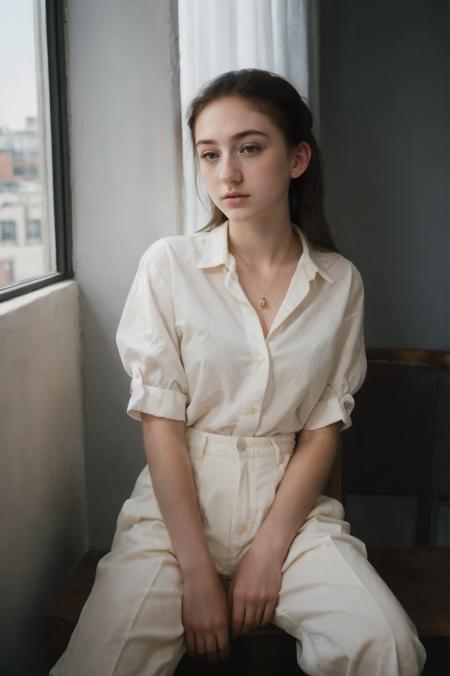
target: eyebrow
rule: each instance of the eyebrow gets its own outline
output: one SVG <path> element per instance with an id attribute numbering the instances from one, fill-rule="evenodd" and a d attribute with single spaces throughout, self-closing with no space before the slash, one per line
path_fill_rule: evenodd
<path id="1" fill-rule="evenodd" d="M 248 129 L 250 130 L 245 130 L 237 133 L 231 136 L 231 139 L 235 140 L 239 139 L 248 135 L 260 135 L 266 137 L 270 136 L 268 134 L 258 130 L 254 129 Z M 218 143 L 214 140 L 208 139 L 203 139 L 196 142 L 196 147 L 202 144 L 211 144 L 213 145 Z"/>

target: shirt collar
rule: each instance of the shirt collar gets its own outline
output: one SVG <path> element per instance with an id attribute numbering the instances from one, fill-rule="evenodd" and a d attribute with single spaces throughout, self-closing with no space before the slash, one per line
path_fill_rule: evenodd
<path id="1" fill-rule="evenodd" d="M 197 263 L 197 268 L 203 268 L 214 267 L 223 264 L 230 268 L 230 254 L 228 248 L 228 220 L 208 231 L 205 243 L 205 249 L 200 259 Z M 335 280 L 318 261 L 316 256 L 310 244 L 298 225 L 293 224 L 296 231 L 302 243 L 303 248 L 303 252 L 300 260 L 304 266 L 309 280 L 313 279 L 317 271 L 328 283 L 333 283 Z"/>

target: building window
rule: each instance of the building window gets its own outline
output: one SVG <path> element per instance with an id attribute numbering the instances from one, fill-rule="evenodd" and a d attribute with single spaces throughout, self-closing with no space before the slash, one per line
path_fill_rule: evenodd
<path id="1" fill-rule="evenodd" d="M 7 243 L 16 242 L 16 225 L 15 221 L 11 220 L 0 220 L 0 242 Z"/>
<path id="2" fill-rule="evenodd" d="M 41 223 L 40 219 L 29 219 L 26 224 L 26 238 L 28 243 L 35 243 L 41 240 Z"/>
<path id="3" fill-rule="evenodd" d="M 64 4 L 57 0 L 31 0 L 2 4 L 2 19 L 0 23 L 0 58 L 5 67 L 0 70 L 0 216 L 0 243 L 4 246 L 14 242 L 15 247 L 6 269 L 4 260 L 0 280 L 0 301 L 72 276 L 70 242 L 70 215 L 66 111 L 64 45 Z M 7 39 L 12 35 L 20 35 L 20 41 Z"/>

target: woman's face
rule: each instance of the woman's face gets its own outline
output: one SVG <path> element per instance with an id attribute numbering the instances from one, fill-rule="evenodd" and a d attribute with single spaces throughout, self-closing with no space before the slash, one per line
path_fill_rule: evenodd
<path id="1" fill-rule="evenodd" d="M 208 104 L 198 116 L 195 126 L 196 151 L 198 155 L 201 173 L 211 199 L 230 221 L 272 221 L 289 219 L 288 190 L 291 179 L 299 176 L 306 170 L 310 157 L 310 146 L 304 142 L 289 152 L 281 132 L 265 114 L 256 110 L 248 100 L 235 96 L 228 96 Z M 225 195 L 230 192 L 242 193 L 246 197 L 226 199 Z"/>

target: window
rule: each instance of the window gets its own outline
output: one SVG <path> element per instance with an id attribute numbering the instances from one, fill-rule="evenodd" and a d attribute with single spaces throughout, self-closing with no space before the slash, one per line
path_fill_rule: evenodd
<path id="1" fill-rule="evenodd" d="M 29 219 L 26 224 L 26 238 L 28 243 L 35 243 L 41 241 L 41 223 L 40 219 Z"/>
<path id="2" fill-rule="evenodd" d="M 15 221 L 11 220 L 2 220 L 0 223 L 0 242 L 5 243 L 9 243 L 11 242 L 16 243 L 16 225 Z"/>
<path id="3" fill-rule="evenodd" d="M 64 4 L 58 0 L 0 0 L 0 59 L 3 64 L 0 75 L 0 301 L 73 276 L 71 261 L 70 207 L 64 60 Z"/>

